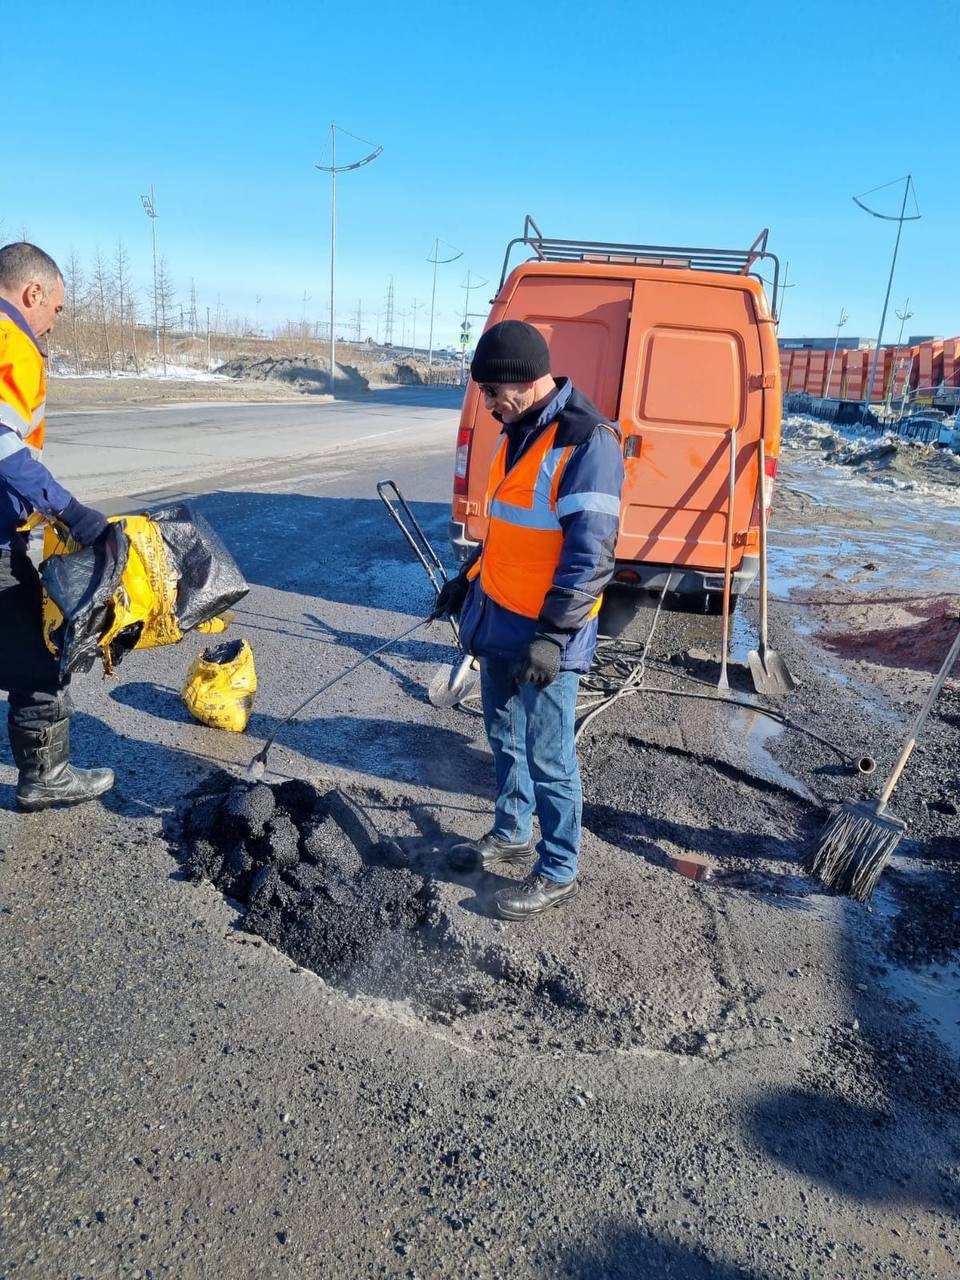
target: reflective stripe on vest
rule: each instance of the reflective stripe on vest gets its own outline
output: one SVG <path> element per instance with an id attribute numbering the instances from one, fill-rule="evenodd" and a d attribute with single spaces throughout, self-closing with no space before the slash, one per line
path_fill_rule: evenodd
<path id="1" fill-rule="evenodd" d="M 507 438 L 502 439 L 491 465 L 486 500 L 488 523 L 481 556 L 468 573 L 470 579 L 479 575 L 484 593 L 503 607 L 528 618 L 537 618 L 554 579 L 563 546 L 563 533 L 558 510 L 558 489 L 574 446 L 556 447 L 555 443 L 559 422 L 547 428 L 507 471 Z M 601 608 L 599 600 L 590 616 Z"/>

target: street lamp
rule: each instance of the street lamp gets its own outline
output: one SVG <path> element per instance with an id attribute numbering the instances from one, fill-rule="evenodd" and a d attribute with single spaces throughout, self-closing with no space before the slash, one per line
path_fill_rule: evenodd
<path id="1" fill-rule="evenodd" d="M 360 138 L 341 128 L 342 132 L 357 141 L 374 148 L 371 152 L 355 163 L 337 166 L 336 161 L 336 140 L 337 126 L 332 122 L 330 128 L 331 150 L 331 165 L 324 165 L 318 162 L 315 166 L 318 170 L 330 173 L 331 177 L 331 249 L 330 326 L 330 393 L 335 396 L 336 356 L 335 311 L 336 257 L 336 178 L 338 173 L 362 168 L 377 158 L 383 152 L 383 147 Z"/>
<path id="2" fill-rule="evenodd" d="M 465 379 L 465 360 L 467 343 L 463 340 L 468 335 L 470 327 L 470 318 L 474 313 L 469 313 L 469 297 L 472 290 L 482 288 L 489 282 L 485 279 L 471 285 L 471 269 L 468 270 L 466 283 L 461 286 L 465 291 L 465 300 L 460 339 L 461 351 L 460 385 L 464 385 Z"/>
<path id="3" fill-rule="evenodd" d="M 455 251 L 450 257 L 440 258 L 439 253 L 440 245 L 445 243 L 436 237 L 435 242 L 433 257 L 426 260 L 434 264 L 431 302 L 428 364 L 428 368 L 432 368 L 436 285 L 438 265 L 452 262 L 463 256 L 462 251 Z M 448 248 L 453 250 L 454 246 L 447 244 Z"/>
<path id="4" fill-rule="evenodd" d="M 854 202 L 862 209 L 878 219 L 898 222 L 898 228 L 881 318 L 877 342 L 872 359 L 865 392 L 864 407 L 865 412 L 869 409 L 878 359 L 881 348 L 883 332 L 902 231 L 903 223 L 909 220 L 919 220 L 921 217 L 914 194 L 914 206 L 917 210 L 916 214 L 907 216 L 905 210 L 912 183 L 912 177 L 909 173 L 905 179 L 898 179 L 861 194 L 865 196 L 897 184 L 903 180 L 905 184 L 900 214 L 896 216 L 882 214 L 871 208 L 859 197 L 853 195 Z"/>
<path id="5" fill-rule="evenodd" d="M 898 348 L 902 343 L 903 333 L 905 322 L 915 314 L 909 310 L 909 304 L 910 300 L 908 296 L 902 310 L 899 309 L 895 311 L 896 316 L 901 320 L 900 331 L 899 329 L 897 344 Z"/>
<path id="6" fill-rule="evenodd" d="M 912 355 L 909 361 L 896 359 L 889 383 L 886 401 L 887 415 L 892 417 L 892 404 L 894 385 L 897 379 L 897 372 L 907 366 L 907 375 L 901 388 L 901 404 L 900 417 L 902 415 L 912 360 Z M 896 309 L 895 314 L 901 321 L 897 342 L 897 352 L 901 348 L 905 323 L 915 314 L 908 309 L 910 300 L 908 296 L 902 309 Z"/>
<path id="7" fill-rule="evenodd" d="M 158 275 L 157 252 L 156 221 L 158 216 L 155 207 L 154 189 L 152 183 L 148 194 L 142 194 L 140 198 L 145 212 L 151 222 L 152 238 L 154 289 L 153 293 L 155 328 L 156 353 L 159 358 L 161 351 L 161 347 L 158 302 Z"/>
<path id="8" fill-rule="evenodd" d="M 849 317 L 842 307 L 837 324 L 837 331 L 832 355 L 824 391 L 825 397 L 829 398 L 830 389 L 837 353 L 841 328 L 845 325 Z"/>

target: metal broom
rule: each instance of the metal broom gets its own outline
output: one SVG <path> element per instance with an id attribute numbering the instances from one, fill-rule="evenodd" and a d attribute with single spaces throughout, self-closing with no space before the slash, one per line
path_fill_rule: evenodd
<path id="1" fill-rule="evenodd" d="M 865 901 L 870 898 L 888 861 L 906 830 L 906 822 L 886 812 L 886 806 L 915 746 L 920 732 L 960 652 L 959 631 L 914 723 L 894 767 L 878 797 L 872 801 L 846 803 L 830 817 L 820 832 L 816 847 L 806 861 L 806 868 L 829 886 L 858 901 Z"/>

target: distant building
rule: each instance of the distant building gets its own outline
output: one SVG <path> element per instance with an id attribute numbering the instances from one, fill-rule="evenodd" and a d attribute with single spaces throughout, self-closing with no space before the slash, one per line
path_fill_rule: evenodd
<path id="1" fill-rule="evenodd" d="M 781 350 L 798 350 L 833 351 L 837 336 L 827 338 L 803 338 L 779 339 L 779 346 Z M 853 350 L 866 349 L 874 345 L 873 341 L 856 337 L 841 337 L 837 345 L 838 350 Z"/>

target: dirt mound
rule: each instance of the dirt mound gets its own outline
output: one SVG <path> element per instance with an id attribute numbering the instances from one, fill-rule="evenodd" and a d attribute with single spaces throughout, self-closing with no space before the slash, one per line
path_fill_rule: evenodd
<path id="1" fill-rule="evenodd" d="M 874 479 L 895 481 L 899 487 L 916 487 L 932 484 L 951 487 L 960 485 L 960 457 L 951 451 L 888 434 L 878 441 L 856 440 L 844 443 L 834 452 L 830 460 L 840 465 L 857 469 L 859 474 Z"/>
<path id="2" fill-rule="evenodd" d="M 481 942 L 445 910 L 437 881 L 426 871 L 408 864 L 400 842 L 380 839 L 357 804 L 338 790 L 321 793 L 307 783 L 293 781 L 272 785 L 237 785 L 193 800 L 183 824 L 182 840 L 188 874 L 195 881 L 208 880 L 243 906 L 242 925 L 346 993 L 399 1002 L 428 1022 L 459 1026 L 499 1047 L 539 1044 L 556 1036 L 575 1037 L 578 1043 L 629 1043 L 635 1019 L 621 989 L 602 991 L 593 974 L 584 979 L 552 953 L 523 954 L 508 944 Z"/>
<path id="3" fill-rule="evenodd" d="M 790 415 L 783 420 L 782 437 L 784 447 L 791 449 L 818 448 L 828 453 L 838 448 L 843 440 L 831 424 L 812 418 L 799 415 Z"/>
<path id="4" fill-rule="evenodd" d="M 288 385 L 305 394 L 330 394 L 329 362 L 325 364 L 311 356 L 285 358 L 240 356 L 219 367 L 216 372 L 222 375 L 254 381 L 277 381 Z M 346 394 L 359 393 L 368 390 L 369 382 L 355 367 L 337 363 L 337 392 Z"/>
<path id="5" fill-rule="evenodd" d="M 860 477 L 902 490 L 931 491 L 931 486 L 949 489 L 960 487 L 960 456 L 950 450 L 904 438 L 892 433 L 882 436 L 852 437 L 842 434 L 831 424 L 803 415 L 789 415 L 783 421 L 783 442 L 786 449 L 808 451 L 824 462 L 848 468 Z"/>
<path id="6" fill-rule="evenodd" d="M 834 652 L 846 658 L 857 658 L 886 667 L 932 672 L 939 669 L 957 632 L 958 603 L 956 598 L 886 598 L 882 596 L 872 596 L 850 602 L 842 613 L 842 629 L 827 628 L 821 635 L 822 642 Z M 825 611 L 826 620 L 832 615 Z"/>

